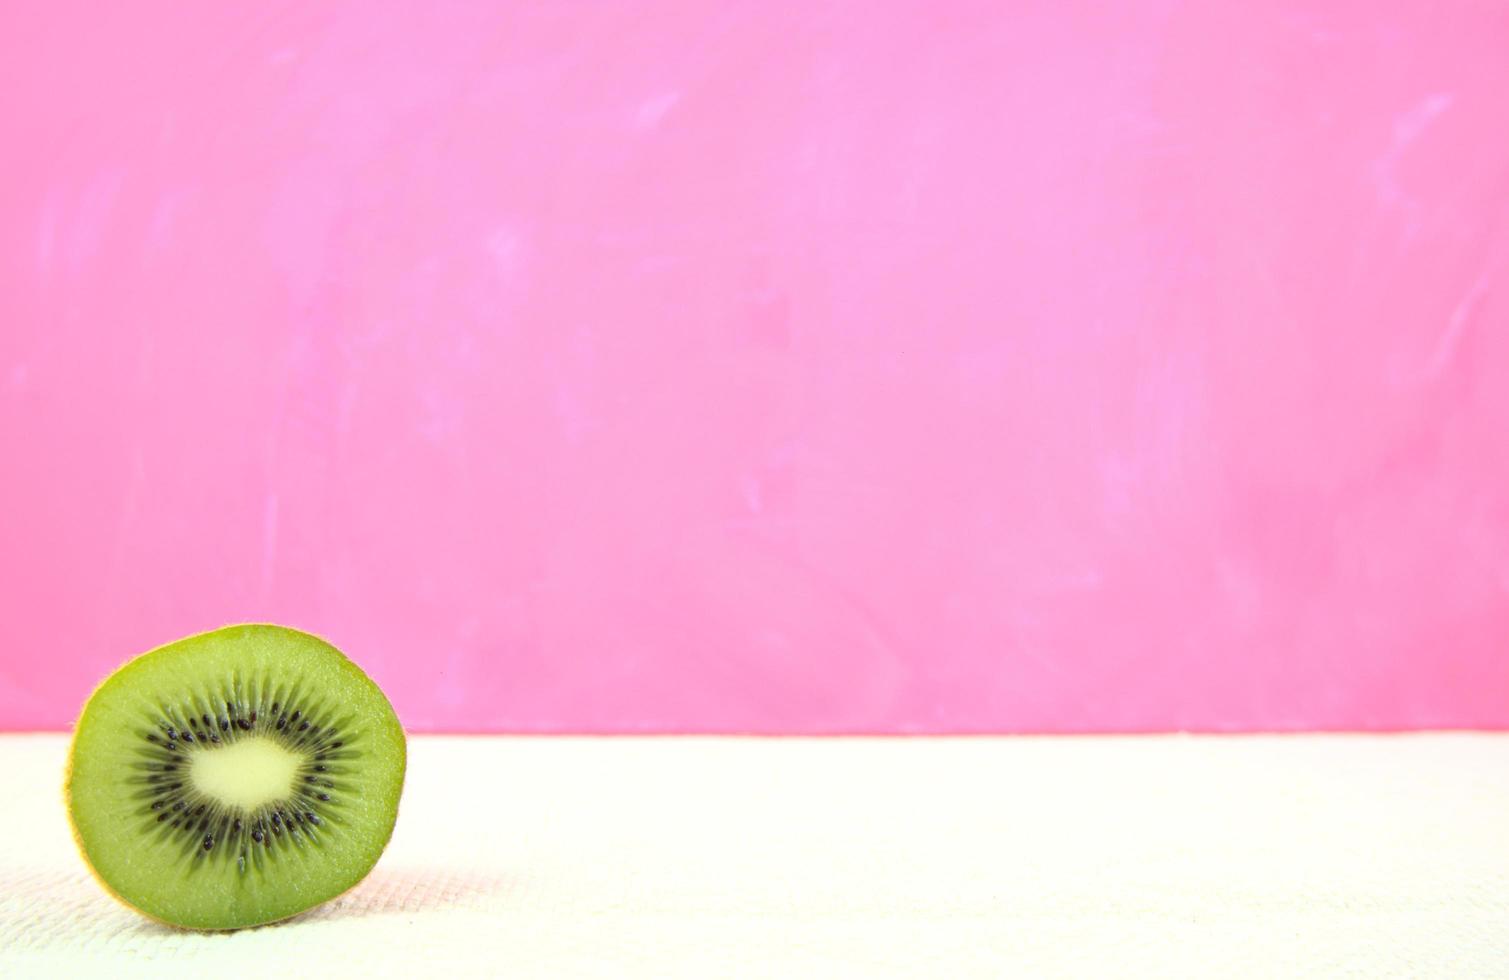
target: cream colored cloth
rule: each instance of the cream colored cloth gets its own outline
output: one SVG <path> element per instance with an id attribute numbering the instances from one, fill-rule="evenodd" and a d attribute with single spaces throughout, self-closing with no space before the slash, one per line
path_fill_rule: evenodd
<path id="1" fill-rule="evenodd" d="M 367 882 L 343 899 L 282 925 L 230 934 L 193 934 L 161 927 L 112 902 L 90 879 L 71 843 L 59 793 L 66 742 L 61 736 L 0 736 L 0 761 L 9 781 L 0 811 L 0 977 L 577 977 L 793 978 L 862 977 L 1509 977 L 1509 734 L 1377 737 L 1183 737 L 1008 739 L 413 738 L 404 804 L 392 846 Z"/>

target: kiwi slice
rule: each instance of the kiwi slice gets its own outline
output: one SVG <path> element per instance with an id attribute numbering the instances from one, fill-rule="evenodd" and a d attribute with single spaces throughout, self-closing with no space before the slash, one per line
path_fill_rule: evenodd
<path id="1" fill-rule="evenodd" d="M 84 857 L 107 890 L 140 912 L 173 925 L 210 930 L 248 927 L 287 918 L 337 896 L 359 882 L 377 862 L 393 831 L 406 765 L 405 735 L 389 702 L 376 685 L 336 648 L 311 634 L 273 625 L 241 625 L 189 637 L 140 655 L 107 678 L 84 706 L 71 747 L 65 793 L 74 833 Z"/>

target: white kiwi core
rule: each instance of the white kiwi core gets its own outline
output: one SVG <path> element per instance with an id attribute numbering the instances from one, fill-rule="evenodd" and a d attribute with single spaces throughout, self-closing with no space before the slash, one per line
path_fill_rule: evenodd
<path id="1" fill-rule="evenodd" d="M 220 747 L 215 750 L 193 753 L 189 776 L 192 785 L 204 795 L 223 804 L 250 812 L 261 806 L 286 798 L 290 795 L 300 768 L 305 761 L 304 756 L 269 738 L 250 738 Z"/>

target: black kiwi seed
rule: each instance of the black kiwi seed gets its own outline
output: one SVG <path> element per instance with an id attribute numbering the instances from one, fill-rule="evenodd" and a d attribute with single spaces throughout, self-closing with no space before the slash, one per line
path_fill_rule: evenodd
<path id="1" fill-rule="evenodd" d="M 315 772 L 323 772 L 327 771 L 327 766 L 321 764 L 313 767 Z"/>
<path id="2" fill-rule="evenodd" d="M 171 725 L 166 728 L 166 734 L 169 740 L 175 740 L 178 736 L 176 730 Z"/>
<path id="3" fill-rule="evenodd" d="M 343 746 L 343 742 L 338 741 L 333 743 L 328 747 L 331 749 L 338 749 Z"/>
<path id="4" fill-rule="evenodd" d="M 209 727 L 213 724 L 209 714 L 205 714 L 200 717 L 205 727 Z"/>
<path id="5" fill-rule="evenodd" d="M 318 799 L 323 802 L 328 802 L 331 798 L 329 794 L 325 793 L 321 793 L 317 795 Z"/>
<path id="6" fill-rule="evenodd" d="M 317 815 L 314 812 L 310 811 L 305 813 L 305 817 L 310 824 L 319 825 L 321 821 Z"/>
<path id="7" fill-rule="evenodd" d="M 301 716 L 301 712 L 298 710 L 296 710 L 291 714 L 290 719 L 292 721 L 298 721 Z"/>
<path id="8" fill-rule="evenodd" d="M 257 719 L 257 711 L 252 711 L 248 716 L 250 723 L 255 723 Z"/>
<path id="9" fill-rule="evenodd" d="M 165 821 L 169 818 L 170 814 L 168 813 L 161 813 L 157 818 L 157 822 L 161 823 Z"/>
<path id="10" fill-rule="evenodd" d="M 186 805 L 185 801 L 179 801 L 174 803 L 172 807 L 173 811 L 179 811 L 184 809 Z"/>
<path id="11" fill-rule="evenodd" d="M 241 730 L 249 730 L 252 728 L 252 724 L 248 721 L 244 719 L 237 719 L 236 724 Z"/>
<path id="12" fill-rule="evenodd" d="M 228 731 L 230 725 L 229 720 L 223 716 L 218 721 L 219 730 L 223 732 Z"/>
<path id="13" fill-rule="evenodd" d="M 192 743 L 194 740 L 193 732 L 185 730 L 182 734 L 182 740 L 187 743 Z"/>
<path id="14" fill-rule="evenodd" d="M 214 840 L 212 836 L 206 835 L 203 841 L 203 848 L 205 851 L 209 851 L 213 848 Z"/>
<path id="15" fill-rule="evenodd" d="M 251 836 L 254 841 L 258 843 L 262 843 L 264 839 L 263 832 L 259 829 L 253 829 Z"/>
<path id="16" fill-rule="evenodd" d="M 167 788 L 170 790 L 176 790 L 181 788 L 183 784 L 177 782 L 170 784 Z"/>
<path id="17" fill-rule="evenodd" d="M 145 735 L 145 739 L 150 742 L 157 742 L 158 740 L 157 736 L 152 733 L 148 733 Z"/>
<path id="18" fill-rule="evenodd" d="M 157 800 L 151 804 L 150 809 L 155 810 L 161 810 L 165 805 L 165 801 L 161 800 Z"/>
<path id="19" fill-rule="evenodd" d="M 242 822 L 239 818 L 234 821 L 233 827 L 234 831 L 239 832 L 242 830 Z"/>
<path id="20" fill-rule="evenodd" d="M 283 730 L 286 726 L 287 722 L 286 718 L 280 717 L 276 724 L 276 728 L 279 730 Z"/>
<path id="21" fill-rule="evenodd" d="M 309 723 L 306 721 L 300 724 L 299 729 L 300 731 L 304 731 L 309 729 L 310 727 Z"/>

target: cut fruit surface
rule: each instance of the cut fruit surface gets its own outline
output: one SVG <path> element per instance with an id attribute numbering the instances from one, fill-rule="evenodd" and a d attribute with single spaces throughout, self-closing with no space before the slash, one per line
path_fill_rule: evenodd
<path id="1" fill-rule="evenodd" d="M 81 851 L 98 878 L 115 896 L 154 918 L 193 929 L 229 929 L 266 923 L 297 914 L 346 891 L 368 873 L 391 837 L 404 778 L 406 751 L 404 733 L 387 698 L 359 668 L 327 642 L 304 632 L 276 626 L 247 624 L 193 636 L 141 655 L 107 679 L 84 706 L 70 753 L 67 792 L 69 814 Z"/>

